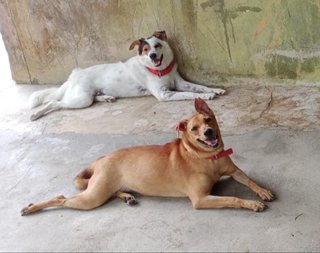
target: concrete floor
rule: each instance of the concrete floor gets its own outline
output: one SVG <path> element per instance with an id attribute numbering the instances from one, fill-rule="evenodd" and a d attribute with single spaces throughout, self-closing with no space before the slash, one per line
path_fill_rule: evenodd
<path id="1" fill-rule="evenodd" d="M 220 210 L 193 210 L 190 201 L 184 198 L 157 198 L 138 196 L 139 205 L 131 208 L 116 199 L 93 211 L 81 211 L 62 209 L 50 210 L 24 217 L 19 216 L 21 208 L 28 204 L 62 194 L 69 196 L 78 192 L 72 185 L 73 177 L 94 159 L 121 147 L 136 145 L 165 143 L 176 137 L 174 127 L 176 123 L 192 114 L 194 110 L 192 101 L 159 103 L 152 97 L 119 100 L 113 104 L 100 103 L 83 110 L 55 112 L 35 122 L 28 121 L 31 113 L 25 103 L 32 91 L 44 88 L 43 86 L 8 86 L 0 89 L 0 169 L 0 174 L 2 181 L 0 221 L 0 251 L 184 251 L 242 251 L 246 252 L 257 251 L 320 251 L 320 197 L 318 193 L 320 176 L 320 86 L 270 86 L 262 81 L 241 79 L 238 87 L 228 87 L 228 94 L 209 102 L 218 117 L 226 145 L 234 149 L 233 159 L 248 175 L 275 193 L 277 198 L 264 213 L 256 213 L 245 210 L 224 209 Z M 251 199 L 257 198 L 250 190 L 230 179 L 224 179 L 212 190 L 219 195 L 231 195 Z"/>

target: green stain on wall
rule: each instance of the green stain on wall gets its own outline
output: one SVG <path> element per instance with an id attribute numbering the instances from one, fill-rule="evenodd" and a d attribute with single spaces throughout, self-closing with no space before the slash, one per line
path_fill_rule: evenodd
<path id="1" fill-rule="evenodd" d="M 268 75 L 272 77 L 295 79 L 297 78 L 297 75 L 298 63 L 296 59 L 290 58 L 285 56 L 281 56 L 275 55 L 276 56 L 272 56 L 266 61 L 265 66 Z"/>
<path id="2" fill-rule="evenodd" d="M 310 73 L 315 72 L 317 66 L 318 67 L 320 64 L 320 58 L 318 57 L 313 57 L 315 58 L 308 59 L 304 61 L 303 62 L 301 65 L 301 71 L 306 73 Z"/>
<path id="3" fill-rule="evenodd" d="M 280 55 L 272 55 L 265 61 L 265 67 L 267 74 L 271 77 L 277 77 L 283 79 L 287 78 L 288 79 L 301 79 L 309 74 L 315 73 L 318 67 L 320 67 L 320 57 L 313 57 L 306 59 L 291 57 Z"/>

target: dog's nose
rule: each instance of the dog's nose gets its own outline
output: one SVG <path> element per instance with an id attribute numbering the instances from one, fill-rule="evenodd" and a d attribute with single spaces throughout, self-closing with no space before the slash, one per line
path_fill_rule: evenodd
<path id="1" fill-rule="evenodd" d="M 215 135 L 215 133 L 213 129 L 209 128 L 204 131 L 204 135 L 209 138 L 213 138 Z"/>
<path id="2" fill-rule="evenodd" d="M 157 56 L 156 53 L 151 53 L 149 57 L 153 60 L 156 59 Z"/>

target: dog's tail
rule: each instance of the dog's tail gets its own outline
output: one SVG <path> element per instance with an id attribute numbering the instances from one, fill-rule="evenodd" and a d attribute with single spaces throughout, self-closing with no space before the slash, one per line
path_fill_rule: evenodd
<path id="1" fill-rule="evenodd" d="M 36 107 L 41 105 L 52 101 L 56 101 L 61 100 L 64 94 L 68 84 L 68 81 L 58 88 L 51 88 L 34 92 L 30 97 L 29 100 L 29 107 L 32 108 Z"/>
<path id="2" fill-rule="evenodd" d="M 77 189 L 78 188 L 80 190 L 85 190 L 87 188 L 88 184 L 88 183 L 90 179 L 93 174 L 93 169 L 89 168 L 86 168 L 77 175 L 74 180 L 74 183 Z"/>

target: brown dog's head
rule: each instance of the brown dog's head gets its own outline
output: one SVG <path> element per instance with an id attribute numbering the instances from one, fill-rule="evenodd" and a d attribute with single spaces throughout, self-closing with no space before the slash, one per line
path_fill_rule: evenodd
<path id="1" fill-rule="evenodd" d="M 213 112 L 206 103 L 205 101 L 198 97 L 195 101 L 195 108 L 197 112 L 193 117 L 188 120 L 183 120 L 185 121 L 180 122 L 179 127 L 180 130 L 184 130 L 184 136 L 192 145 L 198 149 L 206 151 L 214 151 L 223 148 L 223 143 L 217 121 Z"/>

